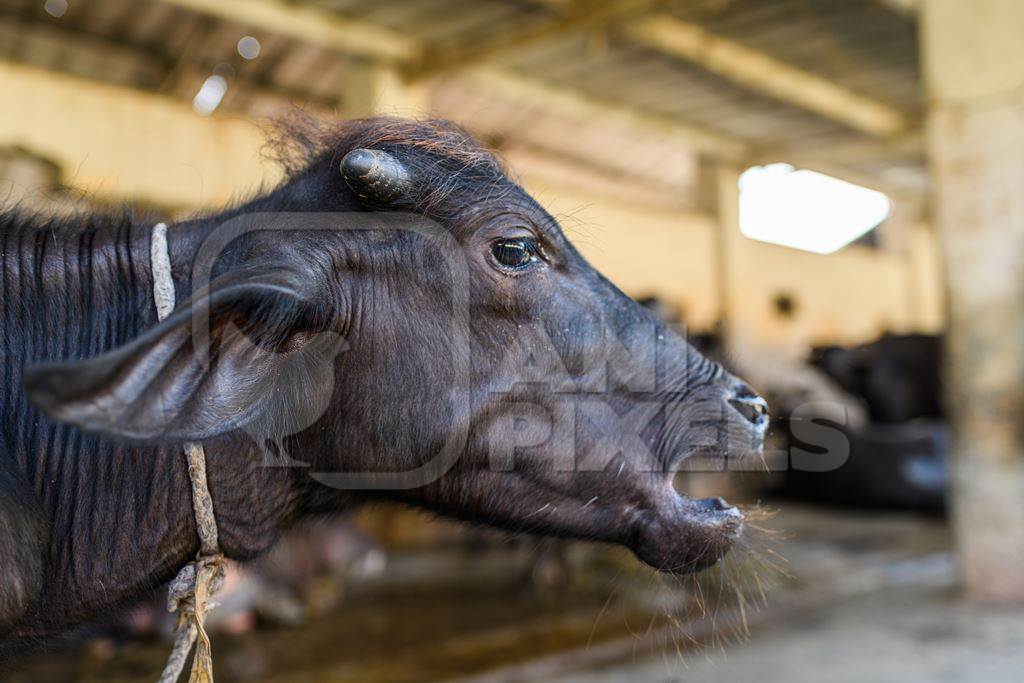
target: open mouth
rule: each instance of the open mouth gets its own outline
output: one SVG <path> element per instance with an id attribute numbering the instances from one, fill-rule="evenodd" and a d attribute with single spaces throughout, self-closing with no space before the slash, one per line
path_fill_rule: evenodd
<path id="1" fill-rule="evenodd" d="M 742 533 L 745 519 L 740 510 L 719 497 L 694 499 L 678 494 L 673 489 L 659 510 L 647 518 L 638 532 L 634 551 L 641 560 L 660 571 L 676 574 L 689 574 L 711 566 L 725 556 Z"/>

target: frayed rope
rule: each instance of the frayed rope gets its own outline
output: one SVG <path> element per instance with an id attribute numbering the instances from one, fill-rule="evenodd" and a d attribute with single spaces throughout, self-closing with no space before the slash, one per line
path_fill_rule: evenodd
<path id="1" fill-rule="evenodd" d="M 213 683 L 213 673 L 211 643 L 204 626 L 206 613 L 217 605 L 213 598 L 223 585 L 226 559 L 220 550 L 217 527 L 206 475 L 206 456 L 201 444 L 189 443 L 184 446 L 192 492 L 192 503 L 201 548 L 196 560 L 184 566 L 169 586 L 167 610 L 178 613 L 174 645 L 158 683 L 177 683 L 194 643 L 195 652 L 188 683 Z M 151 236 L 151 267 L 153 282 L 153 293 L 158 319 L 162 321 L 173 311 L 175 304 L 175 292 L 166 233 L 167 224 L 161 223 L 154 226 Z"/>

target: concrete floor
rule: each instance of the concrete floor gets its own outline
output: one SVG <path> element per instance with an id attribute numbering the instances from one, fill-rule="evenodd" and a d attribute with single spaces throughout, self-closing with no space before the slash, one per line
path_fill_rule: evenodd
<path id="1" fill-rule="evenodd" d="M 549 683 L 775 683 L 799 683 L 889 681 L 904 683 L 980 681 L 991 683 L 1024 681 L 1024 609 L 966 604 L 946 589 L 919 590 L 903 588 L 872 593 L 840 605 L 761 626 L 746 643 L 734 645 L 723 651 L 643 661 L 554 679 Z"/>
<path id="2" fill-rule="evenodd" d="M 524 555 L 497 547 L 489 551 L 453 552 L 395 560 L 376 585 L 355 586 L 340 610 L 294 629 L 268 628 L 235 637 L 216 635 L 217 680 L 286 683 L 453 683 L 744 683 L 862 681 L 1024 681 L 1024 609 L 970 606 L 957 599 L 948 533 L 941 523 L 911 516 L 832 512 L 785 505 L 769 525 L 782 531 L 773 546 L 785 559 L 791 576 L 767 587 L 765 605 L 748 612 L 749 637 L 734 634 L 736 605 L 725 601 L 712 624 L 698 614 L 683 626 L 698 642 L 683 642 L 682 656 L 657 635 L 668 631 L 678 641 L 679 629 L 656 617 L 687 602 L 645 570 L 630 573 L 601 553 L 587 564 L 580 583 L 554 596 L 534 597 L 521 583 Z M 166 657 L 166 643 L 131 642 L 99 658 L 85 649 L 40 658 L 9 680 L 20 682 L 54 680 L 139 682 L 152 680 Z M 730 641 L 724 648 L 698 644 L 720 635 Z"/>

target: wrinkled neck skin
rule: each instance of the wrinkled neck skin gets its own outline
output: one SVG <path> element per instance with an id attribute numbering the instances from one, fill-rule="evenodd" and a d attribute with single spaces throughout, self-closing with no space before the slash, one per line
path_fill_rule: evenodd
<path id="1" fill-rule="evenodd" d="M 121 345 L 158 323 L 152 295 L 150 240 L 154 220 L 86 218 L 45 224 L 0 214 L 2 248 L 3 382 L 0 480 L 9 478 L 27 493 L 48 530 L 47 568 L 39 604 L 10 635 L 25 638 L 52 633 L 139 596 L 168 580 L 199 551 L 185 459 L 180 445 L 137 445 L 89 433 L 49 418 L 27 399 L 20 379 L 25 367 L 41 362 L 89 358 Z M 235 434 L 207 442 L 208 476 L 222 548 L 229 557 L 245 561 L 266 549 L 287 526 L 304 513 L 343 509 L 349 502 L 343 494 L 314 484 L 304 469 L 265 467 L 251 438 Z M 197 249 L 222 219 L 222 215 L 171 226 L 167 233 L 178 304 L 191 293 L 191 263 Z M 232 213 L 268 206 L 273 194 Z"/>

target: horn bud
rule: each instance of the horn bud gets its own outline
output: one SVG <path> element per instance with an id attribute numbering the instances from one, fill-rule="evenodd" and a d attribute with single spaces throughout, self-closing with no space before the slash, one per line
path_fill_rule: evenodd
<path id="1" fill-rule="evenodd" d="M 346 154 L 340 165 L 341 175 L 348 186 L 363 203 L 373 206 L 390 206 L 411 197 L 413 192 L 413 184 L 411 175 L 406 167 L 397 158 L 386 152 L 368 149 L 355 149 Z"/>

